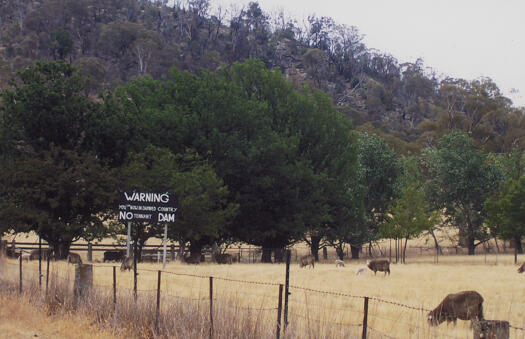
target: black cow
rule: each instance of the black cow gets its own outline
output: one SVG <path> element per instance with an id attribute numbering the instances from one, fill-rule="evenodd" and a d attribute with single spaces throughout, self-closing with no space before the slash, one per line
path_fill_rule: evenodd
<path id="1" fill-rule="evenodd" d="M 109 261 L 113 261 L 120 262 L 124 257 L 124 252 L 122 251 L 105 251 L 103 255 L 103 262 Z"/>

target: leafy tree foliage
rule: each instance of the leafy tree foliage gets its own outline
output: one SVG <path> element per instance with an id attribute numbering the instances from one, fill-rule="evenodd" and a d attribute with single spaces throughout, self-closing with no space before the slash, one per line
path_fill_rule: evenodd
<path id="1" fill-rule="evenodd" d="M 487 200 L 486 204 L 488 213 L 487 222 L 492 232 L 503 239 L 508 240 L 513 240 L 515 244 L 517 253 L 523 253 L 523 249 L 521 243 L 523 236 L 525 236 L 525 220 L 524 218 L 525 208 L 524 204 L 525 200 L 525 176 L 518 179 L 509 179 L 504 185 L 502 190 L 497 192 Z"/>
<path id="2" fill-rule="evenodd" d="M 71 243 L 81 238 L 88 240 L 104 237 L 105 233 L 103 222 L 111 213 L 116 203 L 116 181 L 110 171 L 100 165 L 95 157 L 89 154 L 78 154 L 70 150 L 54 149 L 31 157 L 24 156 L 12 161 L 3 163 L 0 172 L 0 191 L 3 197 L 0 207 L 0 218 L 6 221 L 16 232 L 33 230 L 51 245 L 57 258 L 66 258 Z"/>
<path id="3" fill-rule="evenodd" d="M 474 141 L 465 134 L 458 131 L 442 137 L 436 150 L 427 150 L 425 155 L 426 169 L 428 177 L 426 188 L 428 196 L 436 208 L 443 209 L 445 214 L 459 229 L 460 235 L 464 240 L 470 255 L 474 254 L 475 247 L 487 239 L 487 231 L 484 225 L 486 210 L 484 204 L 486 199 L 497 189 L 502 177 L 501 171 L 492 163 L 487 163 L 487 157 L 474 145 Z"/>

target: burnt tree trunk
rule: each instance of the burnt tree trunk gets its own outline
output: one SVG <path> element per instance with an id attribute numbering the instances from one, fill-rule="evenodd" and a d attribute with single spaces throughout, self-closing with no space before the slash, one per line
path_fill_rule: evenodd
<path id="1" fill-rule="evenodd" d="M 523 247 L 521 241 L 521 236 L 517 235 L 518 236 L 515 236 L 513 240 L 514 240 L 515 247 L 518 254 L 523 254 Z"/>
<path id="2" fill-rule="evenodd" d="M 283 248 L 278 248 L 274 250 L 274 262 L 279 263 L 285 262 L 284 261 L 285 249 Z"/>

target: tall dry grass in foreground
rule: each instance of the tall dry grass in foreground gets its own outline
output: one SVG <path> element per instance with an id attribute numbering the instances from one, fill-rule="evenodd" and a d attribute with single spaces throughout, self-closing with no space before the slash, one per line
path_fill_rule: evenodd
<path id="1" fill-rule="evenodd" d="M 505 256 L 500 255 L 497 262 L 492 258 L 485 263 L 484 256 L 469 257 L 463 256 L 440 258 L 440 264 L 420 263 L 391 265 L 391 276 L 369 272 L 364 276 L 356 276 L 355 271 L 364 263 L 347 263 L 345 268 L 337 268 L 332 264 L 321 264 L 312 269 L 300 269 L 296 264 L 292 265 L 290 276 L 291 290 L 289 309 L 289 326 L 284 338 L 347 338 L 360 337 L 363 317 L 363 296 L 375 297 L 369 303 L 368 325 L 370 338 L 469 338 L 473 335 L 468 322 L 459 320 L 457 326 L 442 324 L 437 327 L 429 327 L 426 322 L 426 310 L 434 308 L 446 294 L 464 290 L 477 290 L 484 298 L 484 312 L 487 319 L 507 320 L 515 327 L 525 326 L 525 276 L 517 274 L 511 255 Z M 170 263 L 165 270 L 176 274 L 163 273 L 161 283 L 161 314 L 159 330 L 155 332 L 155 291 L 157 284 L 157 270 L 162 266 L 155 264 L 140 264 L 138 280 L 139 297 L 136 305 L 132 298 L 133 273 L 117 271 L 118 293 L 117 312 L 113 312 L 111 289 L 113 269 L 108 265 L 94 264 L 94 290 L 92 296 L 79 306 L 77 315 L 95 320 L 100 326 L 116 329 L 127 336 L 138 337 L 209 338 L 209 276 L 214 276 L 214 338 L 274 338 L 277 316 L 278 283 L 284 283 L 284 264 L 241 264 L 227 265 L 205 264 L 194 266 L 178 263 Z M 52 262 L 53 291 L 54 299 L 49 297 L 43 303 L 56 312 L 70 312 L 73 266 L 62 262 Z M 1 280 L 17 282 L 17 262 L 8 259 L 1 272 Z M 43 300 L 36 287 L 28 287 L 26 293 L 36 300 Z M 525 338 L 525 331 L 511 329 L 511 338 Z M 24 265 L 24 273 L 38 268 L 36 261 Z M 255 284 L 243 281 L 258 282 L 263 284 Z M 31 279 L 28 273 L 23 276 Z"/>

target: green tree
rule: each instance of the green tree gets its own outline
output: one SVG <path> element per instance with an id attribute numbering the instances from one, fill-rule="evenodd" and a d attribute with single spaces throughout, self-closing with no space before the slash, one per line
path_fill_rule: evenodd
<path id="1" fill-rule="evenodd" d="M 515 243 L 516 253 L 523 253 L 521 241 L 525 233 L 525 177 L 521 176 L 518 180 L 510 179 L 504 185 L 502 190 L 497 192 L 489 198 L 486 203 L 487 213 L 487 223 L 491 231 L 496 235 L 506 240 L 513 240 Z"/>
<path id="2" fill-rule="evenodd" d="M 0 130 L 4 145 L 12 149 L 16 146 L 26 146 L 32 148 L 35 152 L 48 151 L 55 147 L 81 152 L 90 151 L 90 144 L 96 137 L 92 135 L 92 120 L 99 106 L 90 100 L 83 93 L 85 82 L 80 73 L 68 63 L 59 61 L 57 62 L 41 62 L 21 72 L 17 73 L 17 77 L 11 80 L 11 88 L 2 92 L 2 100 L 0 104 Z"/>
<path id="3" fill-rule="evenodd" d="M 421 188 L 416 182 L 403 188 L 401 196 L 392 203 L 387 214 L 385 222 L 381 227 L 380 232 L 383 237 L 399 239 L 404 239 L 405 241 L 402 251 L 402 262 L 405 263 L 407 244 L 409 239 L 419 237 L 423 232 L 428 231 L 438 222 L 439 215 L 430 209 L 430 205 L 427 201 Z"/>
<path id="4" fill-rule="evenodd" d="M 428 177 L 426 188 L 429 199 L 437 209 L 444 209 L 444 213 L 459 229 L 459 236 L 465 240 L 469 255 L 473 255 L 476 247 L 489 238 L 484 224 L 486 210 L 484 205 L 485 201 L 497 188 L 502 178 L 502 173 L 496 165 L 487 161 L 487 156 L 475 146 L 473 140 L 462 132 L 456 131 L 441 138 L 436 150 L 427 150 L 424 157 L 425 166 Z"/>
<path id="5" fill-rule="evenodd" d="M 105 237 L 106 231 L 103 221 L 112 214 L 116 202 L 116 180 L 108 169 L 100 165 L 97 159 L 91 154 L 79 154 L 68 150 L 55 149 L 30 157 L 20 157 L 13 161 L 6 161 L 1 164 L 0 175 L 0 190 L 3 197 L 0 207 L 0 215 L 16 232 L 34 231 L 50 244 L 58 258 L 66 259 L 71 243 L 81 238 L 88 240 Z"/>

